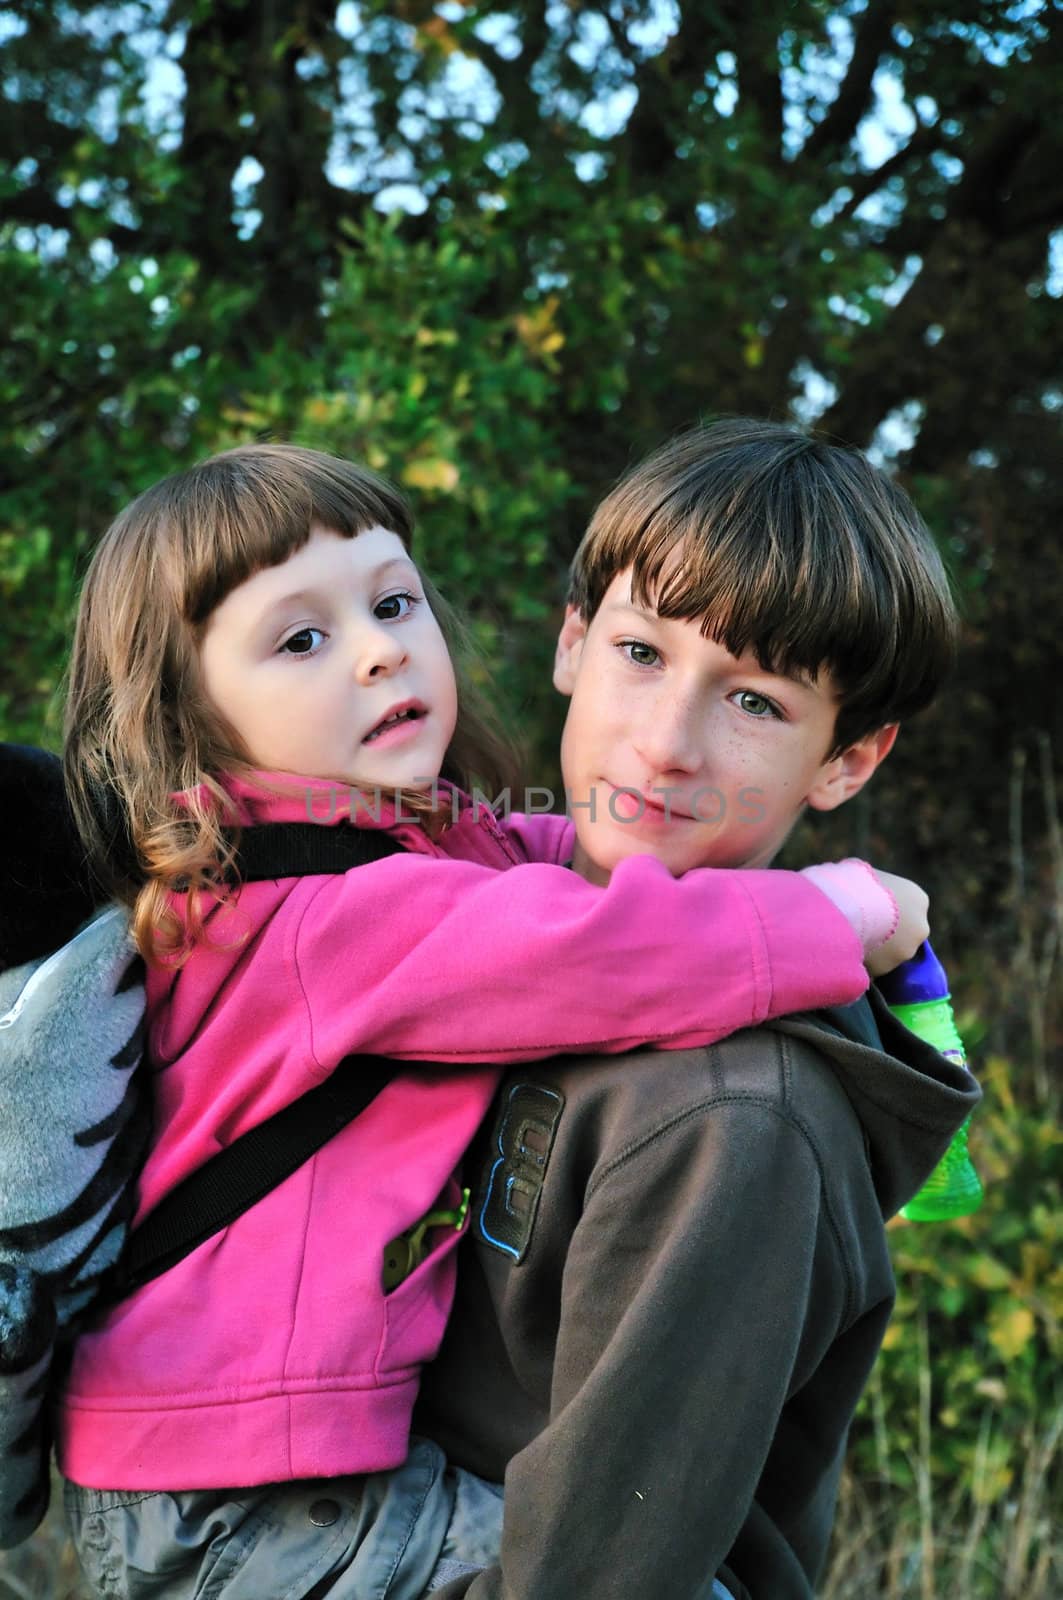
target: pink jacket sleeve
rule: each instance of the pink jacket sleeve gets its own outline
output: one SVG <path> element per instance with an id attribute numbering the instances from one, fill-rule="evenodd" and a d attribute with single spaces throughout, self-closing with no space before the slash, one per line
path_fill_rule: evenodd
<path id="1" fill-rule="evenodd" d="M 800 874 L 780 871 L 693 871 L 678 880 L 650 856 L 622 861 L 605 890 L 555 866 L 531 864 L 501 872 L 476 863 L 408 854 L 392 856 L 347 875 L 338 893 L 333 880 L 310 889 L 295 926 L 293 955 L 308 1010 L 313 1054 L 324 1071 L 353 1048 L 402 1058 L 468 1062 L 523 1061 L 560 1053 L 617 1052 L 645 1043 L 675 1048 L 705 1043 L 787 1012 L 854 1001 L 868 986 L 859 941 L 842 914 Z"/>
<path id="2" fill-rule="evenodd" d="M 571 860 L 574 842 L 574 827 L 570 818 L 552 813 L 514 813 L 500 819 L 500 824 L 516 849 L 526 860 L 564 865 Z"/>

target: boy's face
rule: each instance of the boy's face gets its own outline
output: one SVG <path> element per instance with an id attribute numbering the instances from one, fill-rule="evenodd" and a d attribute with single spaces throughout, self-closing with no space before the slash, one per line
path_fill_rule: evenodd
<path id="1" fill-rule="evenodd" d="M 830 810 L 859 790 L 892 745 L 897 727 L 884 728 L 829 761 L 839 702 L 827 673 L 809 683 L 763 670 L 751 652 L 737 659 L 723 645 L 701 635 L 698 622 L 666 619 L 633 603 L 628 570 L 613 579 L 590 625 L 570 607 L 559 640 L 553 682 L 571 700 L 560 749 L 562 770 L 577 835 L 574 865 L 586 878 L 603 884 L 621 860 L 636 854 L 653 854 L 676 876 L 694 867 L 767 866 L 805 806 Z"/>

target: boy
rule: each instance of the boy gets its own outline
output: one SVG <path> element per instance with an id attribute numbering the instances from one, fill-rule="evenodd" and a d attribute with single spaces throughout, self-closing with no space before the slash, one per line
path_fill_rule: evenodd
<path id="1" fill-rule="evenodd" d="M 920 1185 L 979 1096 L 972 1079 L 899 1028 L 877 997 L 845 1011 L 790 1018 L 672 1058 L 665 1074 L 651 1054 L 514 1069 L 499 1092 L 495 1124 L 470 1158 L 474 1224 L 441 1357 L 425 1377 L 419 1426 L 463 1469 L 507 1484 L 500 1561 L 479 1573 L 457 1543 L 442 1553 L 458 1558 L 440 1595 L 548 1600 L 808 1599 L 824 1560 L 848 1425 L 880 1345 L 895 1294 L 883 1223 Z M 898 721 L 930 701 L 950 660 L 955 622 L 944 574 L 928 534 L 904 495 L 856 453 L 813 442 L 790 427 L 733 421 L 682 437 L 633 472 L 601 505 L 576 556 L 554 681 L 570 701 L 561 754 L 575 827 L 573 866 L 600 883 L 627 854 L 650 851 L 671 867 L 767 865 L 805 806 L 828 811 L 858 792 L 893 745 Z"/>

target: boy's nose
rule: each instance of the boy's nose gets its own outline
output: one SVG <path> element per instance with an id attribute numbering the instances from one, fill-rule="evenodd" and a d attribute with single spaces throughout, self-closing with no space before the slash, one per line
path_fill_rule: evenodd
<path id="1" fill-rule="evenodd" d="M 359 683 L 366 684 L 394 672 L 404 663 L 407 657 L 407 651 L 394 629 L 372 628 L 360 639 L 356 647 L 355 674 Z"/>
<path id="2" fill-rule="evenodd" d="M 694 775 L 704 764 L 706 739 L 704 727 L 694 708 L 673 702 L 656 706 L 636 736 L 634 742 L 636 751 L 652 773 L 659 776 L 677 772 Z"/>

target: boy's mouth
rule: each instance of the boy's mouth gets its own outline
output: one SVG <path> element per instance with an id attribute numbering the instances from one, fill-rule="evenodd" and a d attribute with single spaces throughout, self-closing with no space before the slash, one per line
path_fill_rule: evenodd
<path id="1" fill-rule="evenodd" d="M 630 822 L 645 819 L 652 823 L 682 822 L 695 820 L 689 812 L 676 805 L 669 796 L 650 795 L 639 789 L 609 784 L 612 793 L 609 804 L 613 815 L 626 822 Z"/>
<path id="2" fill-rule="evenodd" d="M 373 742 L 403 724 L 420 720 L 427 714 L 427 708 L 418 700 L 407 700 L 392 707 L 362 740 L 363 744 Z"/>

